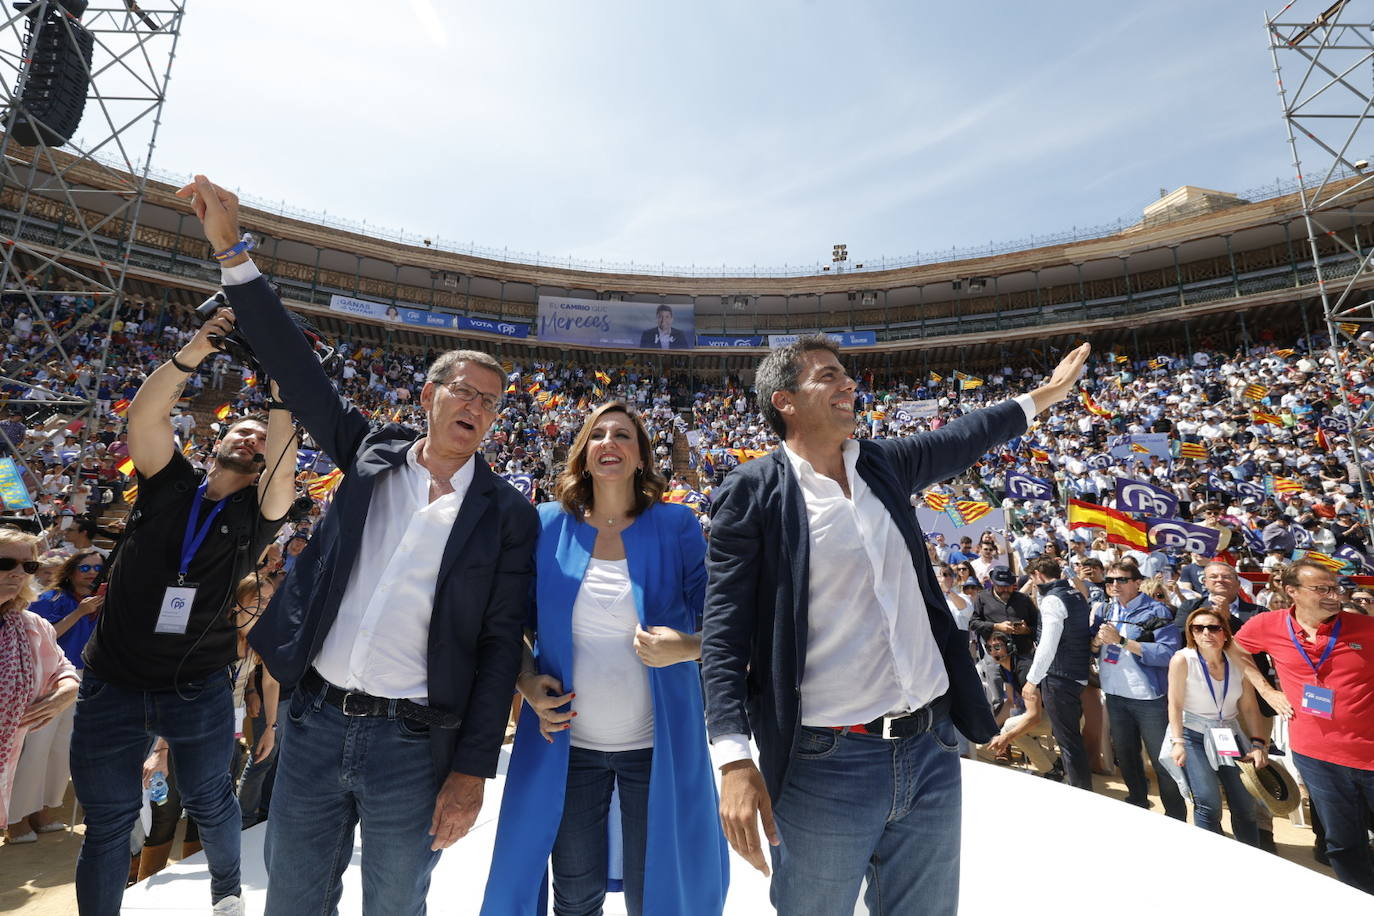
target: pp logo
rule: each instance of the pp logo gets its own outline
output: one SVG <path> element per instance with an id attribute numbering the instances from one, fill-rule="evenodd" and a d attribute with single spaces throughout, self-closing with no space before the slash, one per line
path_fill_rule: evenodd
<path id="1" fill-rule="evenodd" d="M 516 328 L 513 324 L 505 323 L 501 323 L 497 325 L 497 331 L 502 334 L 508 336 L 514 336 L 516 333 Z"/>
<path id="2" fill-rule="evenodd" d="M 1178 549 L 1196 553 L 1207 553 L 1209 545 L 1206 538 L 1200 536 L 1179 525 L 1168 522 L 1159 522 L 1150 526 L 1148 530 L 1149 540 L 1158 546 L 1171 549 Z"/>
<path id="3" fill-rule="evenodd" d="M 1173 511 L 1174 505 L 1169 501 L 1150 487 L 1139 484 L 1127 484 L 1121 487 L 1121 500 L 1125 504 L 1136 508 L 1129 510 L 1159 515 L 1167 515 Z"/>
<path id="4" fill-rule="evenodd" d="M 170 603 L 170 608 L 173 610 L 180 610 L 185 608 L 185 600 L 180 597 L 174 597 Z"/>
<path id="5" fill-rule="evenodd" d="M 1049 495 L 1049 487 L 1045 484 L 1023 478 L 1016 478 L 1010 482 L 1009 493 L 1015 498 L 1030 499 L 1043 498 Z"/>

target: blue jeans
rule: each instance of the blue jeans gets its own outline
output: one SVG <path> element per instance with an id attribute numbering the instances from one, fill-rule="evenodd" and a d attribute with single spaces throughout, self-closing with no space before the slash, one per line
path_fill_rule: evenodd
<path id="1" fill-rule="evenodd" d="M 886 916 L 954 914 L 958 911 L 961 829 L 961 779 L 956 730 L 946 715 L 939 715 L 931 732 L 896 740 L 823 728 L 800 728 L 784 786 L 773 808 L 781 845 L 770 848 L 774 871 L 770 897 L 778 912 L 787 916 L 852 916 L 863 879 L 869 879 L 864 899 L 871 913 Z"/>
<path id="2" fill-rule="evenodd" d="M 1239 767 L 1223 765 L 1213 770 L 1206 754 L 1203 734 L 1185 727 L 1186 750 L 1185 769 L 1194 804 L 1194 825 L 1221 835 L 1222 788 L 1225 790 L 1226 802 L 1231 811 L 1232 829 L 1236 839 L 1248 845 L 1259 847 L 1259 838 L 1251 796 L 1242 781 Z"/>
<path id="3" fill-rule="evenodd" d="M 1314 808 L 1325 829 L 1326 853 L 1337 876 L 1342 882 L 1374 895 L 1374 859 L 1369 846 L 1370 811 L 1374 811 L 1374 770 L 1353 768 L 1323 761 L 1293 752 L 1292 757 L 1306 786 Z"/>
<path id="4" fill-rule="evenodd" d="M 563 814 L 552 852 L 554 916 L 600 916 L 608 880 L 607 822 L 613 787 L 619 788 L 623 857 L 623 876 L 626 905 L 630 916 L 640 916 L 642 909 L 645 859 L 647 843 L 649 788 L 653 748 L 614 752 L 607 752 L 571 747 Z"/>
<path id="5" fill-rule="evenodd" d="M 179 692 L 135 692 L 103 681 L 87 670 L 79 690 L 70 755 L 71 771 L 77 797 L 85 811 L 86 831 L 76 867 L 77 903 L 82 916 L 118 916 L 129 867 L 129 838 L 142 806 L 142 766 L 154 736 L 165 738 L 170 748 L 170 761 L 186 812 L 196 821 L 209 866 L 212 901 L 240 894 L 240 823 L 229 767 L 235 740 L 231 685 L 227 671 L 200 683 L 184 685 Z"/>
<path id="6" fill-rule="evenodd" d="M 248 759 L 240 778 L 238 794 L 243 830 L 248 829 L 266 818 L 264 813 L 269 807 L 282 735 L 281 724 L 286 717 L 289 700 L 283 700 L 278 705 L 277 720 L 279 724 L 272 749 L 262 761 L 255 761 L 256 743 L 266 728 L 266 715 L 261 714 L 252 719 L 254 744 L 249 750 Z"/>
<path id="7" fill-rule="evenodd" d="M 1186 804 L 1176 784 L 1161 767 L 1158 756 L 1166 732 L 1168 715 L 1167 701 L 1164 697 L 1148 700 L 1122 697 L 1108 694 L 1106 699 L 1110 733 L 1118 764 L 1128 791 L 1127 802 L 1140 807 L 1148 807 L 1149 784 L 1140 753 L 1142 740 L 1158 778 L 1160 796 L 1166 815 L 1186 822 Z"/>
<path id="8" fill-rule="evenodd" d="M 383 717 L 345 717 L 339 709 L 323 703 L 323 688 L 314 695 L 297 688 L 278 727 L 280 748 L 267 835 L 268 891 L 265 914 L 283 916 L 334 912 L 342 892 L 342 875 L 352 856 L 355 832 L 361 821 L 363 910 L 367 913 L 423 914 L 431 875 L 440 853 L 429 849 L 434 838 L 429 835 L 438 788 L 431 758 L 429 728 L 403 720 Z"/>

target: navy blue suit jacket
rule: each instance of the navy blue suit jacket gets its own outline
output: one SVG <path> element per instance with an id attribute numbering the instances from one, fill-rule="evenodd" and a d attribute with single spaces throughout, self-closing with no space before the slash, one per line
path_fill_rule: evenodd
<path id="1" fill-rule="evenodd" d="M 533 573 L 533 550 L 538 532 L 538 515 L 522 494 L 492 472 L 479 455 L 473 455 L 474 477 L 447 540 L 439 569 L 428 635 L 428 703 L 433 708 L 458 714 L 462 723 L 455 729 L 431 728 L 431 749 L 437 778 L 442 781 L 451 770 L 489 779 L 495 775 L 519 665 L 525 605 Z M 314 659 L 335 620 L 354 564 L 382 562 L 381 558 L 359 556 L 364 526 L 378 476 L 402 465 L 420 433 L 396 423 L 373 427 L 359 410 L 339 395 L 305 340 L 264 278 L 225 288 L 239 326 L 295 416 L 345 474 L 329 508 L 248 638 L 271 672 L 288 690 L 298 682 Z"/>
<path id="2" fill-rule="evenodd" d="M 808 612 L 810 542 L 807 512 L 800 486 L 781 447 L 732 471 L 714 497 L 702 650 L 708 730 L 712 740 L 724 734 L 752 734 L 759 749 L 761 770 L 772 799 L 779 799 L 801 719 L 800 688 L 805 671 Z M 927 557 L 924 536 L 909 501 L 910 493 L 961 473 L 989 449 L 1026 431 L 1025 411 L 1014 400 L 960 417 L 939 430 L 903 439 L 861 440 L 856 470 L 887 509 L 910 551 L 935 638 L 950 678 L 951 718 L 962 733 L 981 744 L 998 732 L 968 651 L 967 635 L 956 627 Z"/>

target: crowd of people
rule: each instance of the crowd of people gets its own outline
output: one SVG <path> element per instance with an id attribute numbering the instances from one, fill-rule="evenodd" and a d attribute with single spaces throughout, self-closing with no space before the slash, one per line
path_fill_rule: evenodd
<path id="1" fill-rule="evenodd" d="M 224 467 L 238 449 L 266 451 L 267 423 L 244 418 L 316 402 L 326 381 L 352 408 L 344 420 L 297 409 L 307 437 L 289 467 L 313 505 L 290 514 L 263 510 L 249 564 L 234 561 L 231 707 L 242 711 L 229 764 L 194 762 L 185 736 L 151 734 L 140 757 L 143 787 L 173 777 L 121 885 L 164 866 L 182 809 L 210 854 L 226 861 L 227 833 L 277 819 L 269 860 L 281 912 L 323 892 L 294 849 L 319 837 L 321 818 L 356 821 L 356 800 L 310 807 L 312 770 L 291 767 L 277 786 L 283 734 L 306 756 L 305 721 L 349 729 L 346 695 L 395 698 L 491 691 L 476 673 L 442 685 L 405 653 L 405 632 L 373 647 L 376 603 L 355 580 L 330 592 L 327 610 L 311 591 L 342 548 L 328 517 L 368 509 L 356 471 L 361 451 L 435 439 L 436 384 L 461 427 L 454 441 L 522 489 L 526 519 L 504 494 L 492 530 L 540 530 L 543 540 L 521 564 L 540 569 L 539 619 L 524 620 L 523 599 L 492 598 L 508 631 L 525 626 L 536 653 L 501 657 L 524 699 L 510 776 L 531 792 L 507 792 L 488 896 L 492 913 L 525 911 L 532 876 L 551 860 L 557 911 L 593 906 L 607 883 L 601 847 L 611 783 L 620 787 L 628 887 L 646 913 L 717 906 L 728 883 L 725 840 L 761 868 L 766 848 L 728 816 L 721 836 L 707 744 L 680 724 L 710 720 L 713 746 L 738 738 L 732 685 L 711 698 L 710 680 L 740 647 L 702 644 L 706 580 L 750 549 L 738 540 L 742 479 L 762 476 L 757 456 L 784 452 L 802 486 L 813 526 L 831 498 L 821 460 L 789 451 L 789 417 L 770 396 L 799 384 L 661 374 L 632 356 L 612 366 L 499 360 L 331 340 L 317 379 L 282 370 L 280 394 L 258 380 L 259 367 L 211 350 L 187 367 L 176 356 L 205 349 L 205 331 L 192 316 L 140 305 L 106 328 L 88 297 L 65 296 L 34 306 L 11 289 L 0 307 L 6 376 L 28 384 L 6 386 L 0 451 L 37 455 L 22 469 L 41 539 L 0 528 L 0 801 L 12 845 L 61 829 L 79 682 L 84 702 L 110 674 L 82 672 L 105 605 L 106 539 L 123 532 L 109 511 L 165 491 L 144 470 L 128 413 L 158 371 L 181 379 L 164 408 L 172 463 L 187 480 Z M 1326 340 L 1318 338 L 1138 357 L 1084 351 L 1073 397 L 1040 398 L 1056 367 L 861 377 L 831 384 L 850 402 L 845 436 L 880 447 L 965 430 L 1009 399 L 1019 406 L 976 449 L 900 495 L 917 512 L 955 519 L 922 545 L 978 681 L 981 712 L 941 732 L 941 706 L 923 726 L 942 743 L 1091 791 L 1094 775 L 1120 771 L 1129 803 L 1148 808 L 1153 790 L 1170 816 L 1220 833 L 1224 807 L 1237 840 L 1273 850 L 1272 806 L 1257 799 L 1263 771 L 1296 770 L 1314 804 L 1318 854 L 1344 881 L 1372 892 L 1368 835 L 1374 799 L 1368 676 L 1350 653 L 1319 650 L 1371 630 L 1374 562 L 1364 470 L 1374 466 L 1374 447 L 1355 419 L 1374 399 L 1369 340 L 1343 337 L 1338 346 L 1352 399 L 1342 402 Z M 425 876 L 439 850 L 466 832 L 478 778 L 495 763 L 487 732 L 444 739 L 444 753 L 467 761 L 438 779 L 432 846 L 367 854 Z M 426 499 L 387 490 L 394 530 L 368 539 L 436 536 L 480 481 L 435 446 L 418 459 L 433 490 Z M 1122 485 L 1153 484 L 1174 519 L 1216 533 L 1205 549 L 1141 539 L 1080 521 L 1073 505 L 1130 516 Z M 86 881 L 107 898 L 128 823 L 127 798 L 101 797 L 88 773 Z M 448 727 L 434 711 L 397 716 L 400 738 L 374 765 L 391 774 L 412 757 L 427 762 Z M 279 605 L 362 630 L 347 643 L 303 644 L 264 611 L 283 586 Z M 783 763 L 763 746 L 759 784 L 724 778 L 721 804 L 748 799 L 768 830 Z M 672 745 L 676 788 L 710 804 L 655 817 L 671 784 L 649 791 L 651 750 Z M 791 862 L 774 859 L 792 893 L 814 893 L 805 875 L 832 850 L 794 842 Z M 837 743 L 777 706 L 768 714 L 824 758 Z M 80 421 L 35 400 L 95 392 L 97 409 Z M 430 537 L 435 556 L 421 560 L 435 607 L 474 599 L 433 589 L 444 537 Z M 214 428 L 197 420 L 190 403 L 203 391 L 229 406 Z M 125 676 L 132 657 L 107 634 L 97 665 Z M 233 818 L 206 791 L 211 769 L 236 788 Z M 216 901 L 236 898 L 237 870 L 212 863 Z M 411 673 L 412 683 L 359 662 L 369 646 Z M 528 809 L 557 778 L 572 807 Z M 642 853 L 653 842 L 681 848 L 680 860 L 646 864 Z M 613 617 L 619 630 L 587 628 L 585 603 Z M 858 703 L 830 704 L 845 722 L 873 719 Z M 784 675 L 796 659 L 763 655 L 751 659 Z M 365 866 L 365 894 L 386 892 L 386 883 Z M 916 712 L 936 701 L 916 690 L 902 698 Z M 948 505 L 982 507 L 980 521 L 944 511 Z M 344 483 L 308 489 L 337 465 Z M 536 843 L 525 830 L 540 818 L 554 820 Z M 706 663 L 707 707 L 691 665 Z M 800 825 L 805 812 L 780 811 L 780 825 Z M 583 651 L 597 662 L 577 673 L 571 660 Z M 838 656 L 807 665 L 815 681 Z M 748 746 L 721 773 L 739 775 Z"/>

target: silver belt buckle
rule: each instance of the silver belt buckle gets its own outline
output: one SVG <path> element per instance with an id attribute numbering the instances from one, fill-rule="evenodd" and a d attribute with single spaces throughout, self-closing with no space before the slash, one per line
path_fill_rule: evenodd
<path id="1" fill-rule="evenodd" d="M 891 733 L 892 722 L 901 716 L 894 716 L 886 715 L 883 717 L 882 736 L 884 739 L 891 740 L 893 737 Z"/>
<path id="2" fill-rule="evenodd" d="M 361 711 L 350 712 L 349 707 L 349 700 L 354 697 L 360 695 L 352 692 L 347 692 L 344 695 L 340 708 L 343 714 L 347 717 L 361 717 L 367 714 Z"/>

